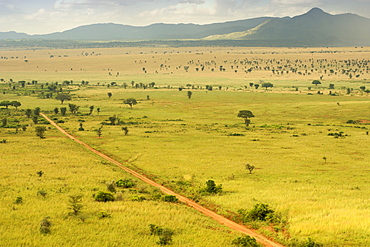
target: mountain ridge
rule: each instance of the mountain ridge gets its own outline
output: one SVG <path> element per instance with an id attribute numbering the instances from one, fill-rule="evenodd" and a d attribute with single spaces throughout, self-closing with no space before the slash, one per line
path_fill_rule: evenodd
<path id="1" fill-rule="evenodd" d="M 111 23 L 100 23 L 81 26 L 65 31 L 39 35 L 29 35 L 24 33 L 8 32 L 0 32 L 0 40 L 34 40 L 107 41 L 123 41 L 127 42 L 138 41 L 173 41 L 177 40 L 182 41 L 190 40 L 197 41 L 244 41 L 260 41 L 265 44 L 288 46 L 363 46 L 370 45 L 370 29 L 366 29 L 370 24 L 370 19 L 353 14 L 342 14 L 334 15 L 327 13 L 319 8 L 313 8 L 304 14 L 291 17 L 263 17 L 241 20 L 207 24 L 202 25 L 189 23 L 189 24 L 180 23 L 176 24 L 156 23 L 146 26 L 134 26 Z"/>

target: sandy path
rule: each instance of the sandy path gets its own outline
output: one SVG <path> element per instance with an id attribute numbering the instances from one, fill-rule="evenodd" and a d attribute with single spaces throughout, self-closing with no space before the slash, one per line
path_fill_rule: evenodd
<path id="1" fill-rule="evenodd" d="M 176 193 L 170 189 L 163 186 L 159 184 L 131 169 L 125 166 L 121 163 L 106 155 L 98 151 L 71 135 L 44 114 L 40 113 L 41 116 L 43 117 L 59 130 L 61 132 L 71 139 L 80 144 L 84 146 L 89 150 L 93 152 L 108 161 L 143 181 L 147 183 L 160 189 L 163 193 L 176 196 L 181 202 L 185 203 L 190 206 L 215 220 L 216 221 L 234 230 L 248 235 L 255 238 L 259 243 L 265 246 L 270 247 L 283 247 L 283 245 L 274 242 L 244 226 L 236 223 L 212 211 L 189 199 L 181 195 Z"/>

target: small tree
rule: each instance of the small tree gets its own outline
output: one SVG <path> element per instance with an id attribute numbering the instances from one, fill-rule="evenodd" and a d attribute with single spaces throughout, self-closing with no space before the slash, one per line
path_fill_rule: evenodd
<path id="1" fill-rule="evenodd" d="M 212 180 L 208 180 L 206 183 L 207 186 L 199 191 L 201 192 L 205 192 L 210 194 L 214 194 L 221 193 L 222 191 L 222 185 L 220 184 L 221 185 L 216 185 L 214 181 Z"/>
<path id="2" fill-rule="evenodd" d="M 101 137 L 102 133 L 103 124 L 101 127 L 96 130 L 99 138 Z"/>
<path id="3" fill-rule="evenodd" d="M 44 134 L 46 130 L 46 127 L 42 126 L 36 126 L 35 128 L 36 136 L 41 137 L 39 138 L 43 139 L 45 138 Z"/>
<path id="4" fill-rule="evenodd" d="M 249 169 L 249 173 L 252 174 L 252 170 L 253 171 L 255 167 L 249 164 L 246 164 L 245 167 L 248 171 Z"/>
<path id="5" fill-rule="evenodd" d="M 66 114 L 67 108 L 65 107 L 61 107 L 60 109 L 62 116 L 65 116 Z"/>
<path id="6" fill-rule="evenodd" d="M 238 113 L 237 117 L 244 118 L 246 127 L 248 127 L 250 123 L 250 120 L 247 118 L 255 117 L 251 111 L 247 110 L 242 110 Z"/>
<path id="7" fill-rule="evenodd" d="M 76 114 L 79 108 L 80 107 L 74 104 L 68 104 L 70 110 L 72 114 Z"/>
<path id="8" fill-rule="evenodd" d="M 25 113 L 28 118 L 30 118 L 32 115 L 32 110 L 30 109 L 26 109 Z"/>
<path id="9" fill-rule="evenodd" d="M 129 131 L 128 128 L 129 127 L 122 127 L 122 129 L 125 133 L 125 135 L 127 135 Z"/>
<path id="10" fill-rule="evenodd" d="M 136 99 L 132 98 L 127 98 L 129 99 L 124 100 L 124 104 L 128 104 L 132 110 L 132 106 L 137 104 L 137 103 Z"/>
<path id="11" fill-rule="evenodd" d="M 110 99 L 112 97 L 112 93 L 110 92 L 107 93 L 107 94 Z"/>
<path id="12" fill-rule="evenodd" d="M 68 202 L 69 207 L 67 207 L 73 211 L 72 213 L 75 215 L 79 214 L 84 207 L 84 205 L 82 203 L 82 195 L 73 195 L 69 196 L 69 204 Z"/>
<path id="13" fill-rule="evenodd" d="M 312 83 L 313 84 L 316 86 L 319 84 L 320 84 L 322 83 L 318 80 L 313 80 Z"/>
<path id="14" fill-rule="evenodd" d="M 59 108 L 55 107 L 57 108 L 53 108 L 55 109 L 53 110 L 55 114 L 58 114 L 59 112 Z"/>
<path id="15" fill-rule="evenodd" d="M 93 109 L 94 111 L 94 106 L 90 106 L 89 109 L 90 110 L 89 115 L 92 115 Z"/>
<path id="16" fill-rule="evenodd" d="M 263 82 L 261 86 L 267 90 L 270 86 L 272 89 L 273 85 L 273 84 L 268 82 L 264 82 L 264 84 Z"/>
<path id="17" fill-rule="evenodd" d="M 15 107 L 17 110 L 20 105 L 21 107 L 21 103 L 18 101 L 12 101 L 11 104 L 11 106 Z"/>
<path id="18" fill-rule="evenodd" d="M 188 99 L 191 99 L 192 93 L 193 92 L 189 91 L 187 93 Z"/>
<path id="19" fill-rule="evenodd" d="M 38 116 L 40 114 L 41 110 L 39 107 L 36 107 L 34 110 L 33 114 L 36 116 Z"/>
<path id="20" fill-rule="evenodd" d="M 63 101 L 67 101 L 71 100 L 71 96 L 69 94 L 65 93 L 60 93 L 54 98 L 61 101 L 61 105 L 62 104 L 65 102 Z"/>
<path id="21" fill-rule="evenodd" d="M 36 115 L 32 117 L 32 122 L 33 120 L 34 124 L 37 124 L 38 122 L 38 116 Z"/>

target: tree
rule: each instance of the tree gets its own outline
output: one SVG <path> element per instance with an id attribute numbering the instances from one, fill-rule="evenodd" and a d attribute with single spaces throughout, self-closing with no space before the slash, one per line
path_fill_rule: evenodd
<path id="1" fill-rule="evenodd" d="M 329 84 L 329 89 L 336 89 L 334 87 L 336 86 L 333 84 Z"/>
<path id="2" fill-rule="evenodd" d="M 17 109 L 20 105 L 21 107 L 21 103 L 18 101 L 13 101 L 9 104 L 12 106 L 16 108 Z"/>
<path id="3" fill-rule="evenodd" d="M 80 107 L 74 104 L 68 104 L 70 110 L 72 114 L 76 114 L 79 108 Z"/>
<path id="4" fill-rule="evenodd" d="M 124 100 L 124 104 L 128 104 L 132 110 L 132 106 L 137 104 L 137 103 L 136 99 L 132 98 L 127 98 L 129 99 Z"/>
<path id="5" fill-rule="evenodd" d="M 264 82 L 264 84 L 263 82 L 261 86 L 267 90 L 270 86 L 272 89 L 273 85 L 273 84 L 268 82 Z"/>
<path id="6" fill-rule="evenodd" d="M 253 171 L 255 167 L 251 165 L 247 164 L 245 165 L 247 166 L 245 166 L 248 171 L 249 169 L 250 174 L 252 174 L 252 170 Z"/>
<path id="7" fill-rule="evenodd" d="M 260 85 L 258 84 L 254 84 L 255 89 L 258 89 Z"/>
<path id="8" fill-rule="evenodd" d="M 188 99 L 191 99 L 192 93 L 193 92 L 189 91 L 187 93 Z"/>
<path id="9" fill-rule="evenodd" d="M 36 116 L 39 116 L 40 114 L 41 109 L 38 107 L 37 106 L 34 110 L 33 114 Z"/>
<path id="10" fill-rule="evenodd" d="M 30 118 L 32 115 L 32 110 L 30 109 L 26 109 L 25 113 L 28 118 Z"/>
<path id="11" fill-rule="evenodd" d="M 222 191 L 222 186 L 221 184 L 216 186 L 215 182 L 212 180 L 208 180 L 206 183 L 207 186 L 205 188 L 201 189 L 201 192 L 205 192 L 210 194 L 214 194 L 221 193 Z"/>
<path id="12" fill-rule="evenodd" d="M 90 110 L 89 115 L 92 115 L 93 109 L 94 111 L 94 106 L 90 106 L 89 109 Z"/>
<path id="13" fill-rule="evenodd" d="M 67 108 L 66 107 L 62 107 L 61 106 L 60 111 L 63 117 L 64 116 L 66 115 Z"/>
<path id="14" fill-rule="evenodd" d="M 55 114 L 58 114 L 59 113 L 59 109 L 58 108 L 54 108 L 54 110 L 53 110 Z"/>
<path id="15" fill-rule="evenodd" d="M 250 123 L 250 120 L 247 118 L 255 117 L 251 111 L 247 110 L 242 110 L 238 113 L 237 117 L 244 118 L 245 120 L 246 127 L 248 127 Z"/>
<path id="16" fill-rule="evenodd" d="M 9 101 L 2 101 L 1 103 L 0 101 L 0 106 L 5 106 L 8 110 L 8 108 L 11 104 L 11 102 Z"/>
<path id="17" fill-rule="evenodd" d="M 42 139 L 46 138 L 44 136 L 45 130 L 46 132 L 46 127 L 42 126 L 36 126 L 35 128 L 36 136 L 40 137 Z"/>
<path id="18" fill-rule="evenodd" d="M 122 127 L 122 129 L 125 133 L 125 135 L 127 135 L 129 131 L 128 128 L 129 127 Z"/>
<path id="19" fill-rule="evenodd" d="M 103 124 L 101 127 L 96 130 L 99 138 L 101 137 L 102 133 Z"/>
<path id="20" fill-rule="evenodd" d="M 62 104 L 65 102 L 63 101 L 67 101 L 71 100 L 71 96 L 68 94 L 64 93 L 60 93 L 54 98 L 61 101 L 61 105 Z"/>
<path id="21" fill-rule="evenodd" d="M 110 92 L 107 93 L 107 94 L 110 99 L 112 97 L 112 93 Z"/>
<path id="22" fill-rule="evenodd" d="M 313 80 L 312 83 L 313 84 L 316 86 L 319 84 L 320 84 L 322 83 L 318 80 Z"/>
<path id="23" fill-rule="evenodd" d="M 71 209 L 72 210 L 74 215 L 75 215 L 79 214 L 84 206 L 82 203 L 82 195 L 72 195 L 70 196 L 69 197 L 69 209 Z"/>

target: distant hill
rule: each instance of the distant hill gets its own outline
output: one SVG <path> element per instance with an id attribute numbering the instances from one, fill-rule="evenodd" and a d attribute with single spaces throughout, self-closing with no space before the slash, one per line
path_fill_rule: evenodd
<path id="1" fill-rule="evenodd" d="M 331 15 L 318 8 L 314 8 L 301 16 L 278 18 L 264 17 L 251 19 L 203 25 L 191 24 L 155 24 L 141 27 L 109 23 L 105 24 L 95 24 L 78 27 L 67 31 L 41 35 L 30 35 L 22 33 L 10 32 L 0 32 L 0 40 L 31 40 L 34 42 L 38 40 L 99 41 L 137 41 L 146 42 L 150 41 L 161 42 L 172 42 L 176 40 L 183 43 L 190 41 L 195 42 L 199 42 L 200 45 L 215 44 L 227 45 L 228 41 L 233 44 L 249 45 L 248 44 L 268 46 L 365 46 L 370 45 L 370 19 L 353 14 L 349 14 Z"/>
<path id="2" fill-rule="evenodd" d="M 349 14 L 331 15 L 318 8 L 314 8 L 305 14 L 291 18 L 287 17 L 270 19 L 254 28 L 243 32 L 238 32 L 222 35 L 208 36 L 205 40 L 253 40 L 268 41 L 277 43 L 288 46 L 294 45 L 321 46 L 353 46 L 370 45 L 370 19 L 353 14 Z"/>

